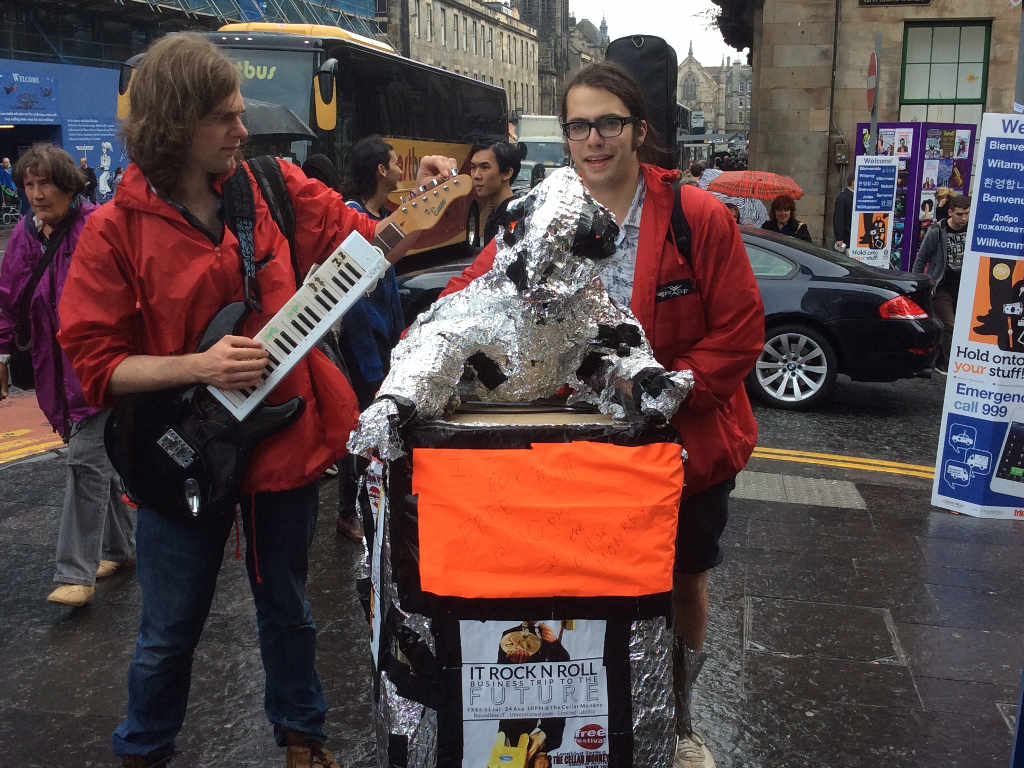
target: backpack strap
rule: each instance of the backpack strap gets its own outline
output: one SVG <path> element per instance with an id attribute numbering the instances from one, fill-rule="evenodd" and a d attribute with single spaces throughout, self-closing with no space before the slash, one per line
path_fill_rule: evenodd
<path id="1" fill-rule="evenodd" d="M 225 210 L 225 222 L 238 239 L 244 290 L 244 300 L 248 310 L 259 312 L 261 307 L 257 289 L 255 259 L 254 232 L 254 201 L 248 177 L 242 165 L 239 165 L 234 174 L 222 185 L 222 193 Z"/>
<path id="2" fill-rule="evenodd" d="M 288 242 L 290 255 L 297 287 L 301 286 L 302 280 L 295 252 L 294 241 L 296 225 L 292 200 L 279 164 L 273 157 L 263 155 L 250 159 L 248 162 L 272 217 L 279 230 L 285 237 Z"/>
<path id="3" fill-rule="evenodd" d="M 686 261 L 692 269 L 692 239 L 690 227 L 683 210 L 681 202 L 681 194 L 682 182 L 678 177 L 672 184 L 673 204 L 673 209 L 671 217 L 671 228 L 675 238 L 674 243 L 678 252 Z"/>

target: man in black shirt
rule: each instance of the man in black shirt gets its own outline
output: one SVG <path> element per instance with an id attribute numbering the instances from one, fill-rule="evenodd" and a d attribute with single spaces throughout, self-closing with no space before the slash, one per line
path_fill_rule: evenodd
<path id="1" fill-rule="evenodd" d="M 480 219 L 484 224 L 480 246 L 485 245 L 496 236 L 499 224 L 503 221 L 503 214 L 508 203 L 513 197 L 511 182 L 518 175 L 521 165 L 521 154 L 518 147 L 508 142 L 498 142 L 488 146 L 479 145 L 474 147 L 471 155 L 470 172 L 473 184 L 473 189 L 480 211 Z"/>
<path id="2" fill-rule="evenodd" d="M 87 157 L 80 157 L 80 166 L 82 171 L 86 178 L 85 194 L 91 202 L 96 203 L 97 177 L 93 168 L 88 166 Z"/>
<path id="3" fill-rule="evenodd" d="M 932 277 L 936 284 L 933 302 L 934 314 L 943 326 L 939 352 L 934 369 L 943 375 L 947 372 L 962 264 L 965 248 L 971 201 L 967 195 L 957 195 L 950 199 L 948 217 L 931 226 L 925 236 L 913 266 L 913 272 L 923 272 Z"/>

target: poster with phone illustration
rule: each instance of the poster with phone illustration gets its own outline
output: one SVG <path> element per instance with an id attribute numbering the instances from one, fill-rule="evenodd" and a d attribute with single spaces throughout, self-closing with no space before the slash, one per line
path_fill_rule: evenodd
<path id="1" fill-rule="evenodd" d="M 948 371 L 932 498 L 933 505 L 974 516 L 1024 519 L 1024 179 L 1024 120 L 1021 115 L 986 114 L 983 119 L 979 161 L 973 185 L 972 202 L 948 363 Z"/>

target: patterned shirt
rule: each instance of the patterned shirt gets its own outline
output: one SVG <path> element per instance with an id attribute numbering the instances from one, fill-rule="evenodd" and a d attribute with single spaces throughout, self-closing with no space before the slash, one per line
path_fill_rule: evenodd
<path id="1" fill-rule="evenodd" d="M 951 229 L 946 229 L 945 235 L 946 241 L 946 253 L 947 269 L 955 270 L 958 272 L 962 269 L 962 264 L 965 247 L 966 235 L 967 230 L 966 227 L 958 232 Z"/>
<path id="2" fill-rule="evenodd" d="M 643 205 L 646 197 L 646 184 L 642 175 L 640 175 L 634 196 L 627 214 L 620 227 L 616 242 L 616 251 L 609 259 L 600 276 L 610 296 L 617 302 L 626 308 L 630 306 Z"/>

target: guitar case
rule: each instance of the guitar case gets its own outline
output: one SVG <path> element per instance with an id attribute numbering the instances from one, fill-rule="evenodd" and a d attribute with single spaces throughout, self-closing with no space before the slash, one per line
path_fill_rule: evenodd
<path id="1" fill-rule="evenodd" d="M 666 155 L 658 164 L 670 169 L 676 167 L 677 93 L 678 65 L 676 52 L 663 38 L 649 35 L 633 35 L 613 40 L 606 50 L 606 60 L 618 64 L 631 74 L 640 86 L 644 94 L 650 116 L 649 123 L 657 132 L 656 143 L 666 150 Z"/>

